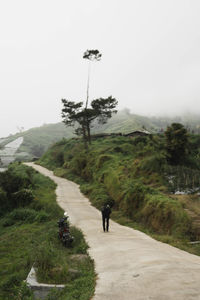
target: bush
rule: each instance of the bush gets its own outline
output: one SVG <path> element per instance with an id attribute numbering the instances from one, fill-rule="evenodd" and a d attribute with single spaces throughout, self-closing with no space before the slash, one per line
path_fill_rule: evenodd
<path id="1" fill-rule="evenodd" d="M 97 169 L 103 168 L 102 167 L 105 162 L 110 160 L 114 158 L 113 157 L 112 155 L 105 154 L 103 154 L 99 156 L 97 162 L 96 166 L 97 164 Z"/>
<path id="2" fill-rule="evenodd" d="M 183 166 L 167 166 L 165 170 L 165 174 L 168 184 L 170 191 L 174 192 L 177 191 L 187 191 L 187 192 L 191 190 L 191 192 L 199 189 L 200 187 L 200 171 Z"/>
<path id="3" fill-rule="evenodd" d="M 190 227 L 190 220 L 186 213 L 183 209 L 180 203 L 173 199 L 160 194 L 156 194 L 152 195 L 148 194 L 145 198 L 145 205 L 141 211 L 140 215 L 146 225 L 150 226 L 154 230 L 158 232 L 163 233 L 171 234 L 174 232 L 175 234 L 179 232 L 180 234 L 184 235 L 189 233 Z"/>
<path id="4" fill-rule="evenodd" d="M 17 192 L 21 189 L 23 188 L 27 188 L 30 184 L 31 183 L 27 175 L 28 174 L 23 173 L 19 174 L 16 174 L 16 170 L 15 172 L 11 167 L 10 169 L 2 173 L 0 173 L 0 186 L 9 194 L 11 194 Z"/>
<path id="5" fill-rule="evenodd" d="M 0 215 L 1 215 L 7 211 L 9 206 L 8 205 L 8 201 L 7 196 L 5 191 L 0 187 Z"/>
<path id="6" fill-rule="evenodd" d="M 164 153 L 155 153 L 151 155 L 149 155 L 142 160 L 140 166 L 141 170 L 149 172 L 154 172 L 161 173 L 164 169 L 167 162 L 165 157 Z"/>
<path id="7" fill-rule="evenodd" d="M 92 203 L 100 210 L 103 205 L 108 203 L 111 207 L 114 205 L 114 200 L 110 198 L 103 184 L 94 184 L 96 185 L 83 184 L 80 189 L 82 193 L 83 193 L 89 196 L 92 201 Z"/>
<path id="8" fill-rule="evenodd" d="M 81 177 L 84 172 L 84 168 L 86 167 L 87 163 L 87 157 L 85 153 L 83 152 L 81 153 L 79 153 L 79 155 L 74 157 L 70 162 L 69 165 L 70 168 L 72 173 L 74 173 L 76 175 Z"/>
<path id="9" fill-rule="evenodd" d="M 44 211 L 39 211 L 39 212 L 33 209 L 27 208 L 17 208 L 19 209 L 15 209 L 4 217 L 2 224 L 5 227 L 10 226 L 16 223 L 17 222 L 24 223 L 28 223 L 39 222 L 39 223 L 47 221 L 49 218 L 49 214 L 48 214 Z"/>
<path id="10" fill-rule="evenodd" d="M 40 223 L 48 221 L 50 218 L 50 213 L 49 215 L 46 211 L 42 210 L 38 212 L 35 218 L 35 221 Z"/>
<path id="11" fill-rule="evenodd" d="M 115 201 L 116 205 L 119 205 L 121 201 L 123 198 L 123 181 L 121 177 L 120 178 L 121 174 L 120 170 L 112 168 L 109 168 L 104 174 L 104 182 L 106 189 L 107 192 L 111 199 Z"/>
<path id="12" fill-rule="evenodd" d="M 13 290 L 14 290 L 13 300 L 30 300 L 34 299 L 33 293 L 29 287 L 28 287 L 26 282 L 22 281 L 20 285 L 15 287 Z"/>
<path id="13" fill-rule="evenodd" d="M 43 244 L 38 247 L 35 262 L 35 266 L 37 269 L 37 274 L 44 274 L 48 271 L 55 266 L 55 251 L 52 244 L 50 243 L 44 242 Z"/>
<path id="14" fill-rule="evenodd" d="M 142 207 L 145 197 L 147 190 L 147 188 L 140 182 L 136 180 L 129 180 L 129 181 L 125 183 L 123 193 L 123 200 L 120 205 L 120 209 L 121 207 L 129 217 L 133 218 L 134 214 L 136 213 L 138 209 Z"/>
<path id="15" fill-rule="evenodd" d="M 32 190 L 28 189 L 24 189 L 20 190 L 16 192 L 11 195 L 12 207 L 16 207 L 25 206 L 29 205 L 34 199 L 33 193 Z"/>

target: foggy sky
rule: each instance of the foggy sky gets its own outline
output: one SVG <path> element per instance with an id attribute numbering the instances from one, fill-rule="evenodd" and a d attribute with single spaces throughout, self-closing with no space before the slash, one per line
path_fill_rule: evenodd
<path id="1" fill-rule="evenodd" d="M 83 1 L 53 0 L 9 0 L 0 2 L 0 138 L 18 131 L 17 127 L 23 127 L 27 129 L 47 123 L 61 122 L 61 97 L 74 101 L 85 101 L 87 80 L 88 63 L 82 57 L 84 52 L 88 49 L 98 49 L 102 54 L 102 61 L 92 63 L 90 90 L 90 99 L 112 96 L 119 101 L 119 110 L 128 107 L 134 113 L 145 115 L 153 115 L 166 114 L 170 116 L 188 112 L 200 113 L 200 0 L 194 0 L 87 0 Z"/>

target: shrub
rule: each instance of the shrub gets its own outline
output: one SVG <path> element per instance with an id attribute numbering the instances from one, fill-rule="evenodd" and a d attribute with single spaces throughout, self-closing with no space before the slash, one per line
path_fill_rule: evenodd
<path id="1" fill-rule="evenodd" d="M 9 206 L 8 205 L 8 201 L 7 196 L 5 191 L 0 187 L 0 215 L 1 215 L 5 212 L 7 211 Z"/>
<path id="2" fill-rule="evenodd" d="M 40 223 L 48 221 L 50 218 L 50 213 L 49 215 L 46 211 L 42 210 L 38 212 L 35 218 L 35 221 Z"/>
<path id="3" fill-rule="evenodd" d="M 160 194 L 156 194 L 152 195 L 146 195 L 145 204 L 140 214 L 145 224 L 149 226 L 154 230 L 161 233 L 166 233 L 170 234 L 173 232 L 177 233 L 178 231 L 182 234 L 188 234 L 190 227 L 190 222 L 189 218 L 183 209 L 180 203 L 173 199 Z"/>
<path id="4" fill-rule="evenodd" d="M 120 170 L 117 170 L 113 168 L 109 168 L 104 174 L 104 182 L 106 189 L 107 192 L 111 199 L 113 199 L 118 206 L 119 204 L 123 198 L 123 181 L 121 177 L 120 178 L 121 174 Z"/>
<path id="5" fill-rule="evenodd" d="M 133 218 L 135 211 L 137 211 L 143 204 L 143 203 L 147 189 L 142 183 L 136 180 L 129 180 L 129 181 L 125 183 L 123 193 L 123 200 L 120 205 L 120 209 L 121 207 L 126 213 L 129 217 Z"/>
<path id="6" fill-rule="evenodd" d="M 87 252 L 88 246 L 83 238 L 82 232 L 73 226 L 71 226 L 70 229 L 72 236 L 74 236 L 73 247 L 72 251 L 74 255 L 75 254 L 79 253 L 83 254 L 86 254 Z"/>
<path id="7" fill-rule="evenodd" d="M 35 210 L 27 208 L 17 208 L 19 209 L 14 209 L 13 211 L 6 215 L 3 222 L 3 226 L 10 226 L 17 222 L 18 221 L 25 223 L 27 222 L 30 223 L 35 222 L 36 216 L 37 216 L 37 212 Z"/>
<path id="8" fill-rule="evenodd" d="M 169 189 L 173 192 L 178 191 L 187 191 L 191 190 L 191 192 L 196 189 L 199 189 L 200 183 L 200 172 L 199 170 L 195 170 L 184 166 L 167 166 L 165 169 L 165 175 L 168 182 Z"/>
<path id="9" fill-rule="evenodd" d="M 55 256 L 55 251 L 51 243 L 44 242 L 44 243 L 39 246 L 37 250 L 35 261 L 35 267 L 38 269 L 37 274 L 44 274 L 48 271 L 55 266 L 55 260 L 54 262 Z"/>
<path id="10" fill-rule="evenodd" d="M 162 153 L 155 153 L 151 155 L 149 155 L 142 160 L 141 163 L 140 168 L 145 171 L 150 172 L 156 172 L 161 173 L 164 169 L 165 166 L 167 162 L 166 161 L 165 155 Z"/>
<path id="11" fill-rule="evenodd" d="M 30 288 L 31 287 L 28 287 L 26 282 L 22 281 L 19 286 L 14 286 L 16 287 L 12 290 L 14 291 L 13 300 L 30 300 L 34 299 L 33 293 Z"/>
<path id="12" fill-rule="evenodd" d="M 97 185 L 93 185 L 89 188 L 87 184 L 87 186 L 83 185 L 83 190 L 81 185 L 81 190 L 82 192 L 88 194 L 90 198 L 95 206 L 100 209 L 103 205 L 107 203 L 111 205 L 112 207 L 114 204 L 114 200 L 110 199 L 110 198 L 106 190 L 104 185 L 102 184 L 95 184 Z"/>
<path id="13" fill-rule="evenodd" d="M 101 156 L 100 154 L 97 160 L 97 164 L 95 165 L 97 165 L 97 169 L 98 169 L 102 168 L 103 164 L 107 161 L 113 159 L 113 156 L 111 155 L 106 154 L 102 154 Z"/>
<path id="14" fill-rule="evenodd" d="M 28 189 L 23 189 L 21 190 L 20 190 L 16 192 L 11 195 L 12 207 L 16 207 L 25 206 L 31 204 L 31 203 L 34 199 L 33 193 L 32 190 Z"/>
<path id="15" fill-rule="evenodd" d="M 76 156 L 71 160 L 70 165 L 72 172 L 77 175 L 80 176 L 83 171 L 83 170 L 86 166 L 87 162 L 87 157 L 84 153 L 80 153 L 78 156 Z"/>
<path id="16" fill-rule="evenodd" d="M 23 188 L 27 188 L 30 184 L 31 183 L 26 173 L 17 174 L 11 169 L 8 170 L 2 173 L 0 173 L 0 186 L 2 186 L 5 191 L 9 194 L 15 193 L 16 192 Z"/>
<path id="17" fill-rule="evenodd" d="M 43 210 L 39 211 L 39 212 L 33 209 L 27 208 L 19 208 L 15 209 L 6 215 L 3 220 L 2 224 L 4 227 L 13 225 L 14 224 L 17 222 L 24 223 L 30 223 L 37 222 L 41 223 L 46 221 L 48 220 L 50 215 L 44 211 Z"/>
<path id="18" fill-rule="evenodd" d="M 135 137 L 135 138 L 131 140 L 132 144 L 135 145 L 141 144 L 146 145 L 148 141 L 148 137 L 146 136 L 137 136 L 139 137 Z"/>

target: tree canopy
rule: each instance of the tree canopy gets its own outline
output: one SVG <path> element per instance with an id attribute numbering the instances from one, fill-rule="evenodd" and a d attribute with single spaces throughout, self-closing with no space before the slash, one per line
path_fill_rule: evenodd
<path id="1" fill-rule="evenodd" d="M 63 122 L 68 126 L 76 126 L 75 133 L 78 135 L 82 135 L 85 145 L 87 149 L 87 142 L 91 143 L 91 127 L 94 120 L 101 124 L 105 124 L 109 118 L 111 118 L 112 114 L 118 112 L 115 109 L 118 103 L 116 99 L 111 96 L 107 98 L 101 98 L 93 100 L 90 104 L 90 106 L 88 109 L 89 91 L 90 67 L 90 61 L 97 61 L 101 60 L 102 54 L 96 49 L 94 50 L 88 50 L 83 53 L 83 58 L 89 60 L 88 78 L 87 85 L 87 95 L 86 100 L 85 107 L 83 107 L 83 102 L 74 103 L 75 102 L 64 99 L 61 100 L 63 104 L 62 114 Z"/>
<path id="2" fill-rule="evenodd" d="M 86 50 L 83 55 L 83 58 L 86 59 L 90 60 L 91 61 L 99 61 L 101 59 L 102 55 L 99 51 L 100 50 L 95 49 L 97 50 Z"/>
<path id="3" fill-rule="evenodd" d="M 167 157 L 170 163 L 175 165 L 178 164 L 182 164 L 186 156 L 188 145 L 188 136 L 187 131 L 182 124 L 178 123 L 172 123 L 171 126 L 168 126 L 166 132 L 165 130 L 166 143 Z"/>
<path id="4" fill-rule="evenodd" d="M 109 118 L 111 118 L 112 114 L 117 112 L 116 107 L 118 103 L 116 99 L 111 96 L 107 98 L 102 98 L 96 99 L 91 102 L 91 108 L 83 108 L 83 102 L 76 103 L 65 99 L 62 99 L 63 106 L 62 113 L 63 122 L 68 126 L 76 126 L 75 134 L 82 135 L 86 146 L 86 144 L 91 142 L 91 135 L 90 131 L 91 131 L 92 122 L 95 120 L 100 124 L 105 124 Z"/>

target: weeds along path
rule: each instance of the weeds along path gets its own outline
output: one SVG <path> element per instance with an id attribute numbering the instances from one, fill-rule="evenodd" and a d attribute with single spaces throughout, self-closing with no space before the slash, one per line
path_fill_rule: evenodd
<path id="1" fill-rule="evenodd" d="M 97 276 L 97 281 L 94 300 L 180 300 L 195 300 L 200 299 L 200 257 L 188 253 L 163 243 L 156 241 L 143 233 L 121 225 L 111 221 L 109 233 L 104 233 L 102 229 L 100 212 L 90 204 L 87 198 L 80 193 L 78 185 L 65 179 L 54 176 L 52 172 L 40 166 L 30 163 L 27 165 L 31 166 L 43 174 L 49 177 L 57 183 L 57 201 L 60 206 L 69 213 L 71 223 L 82 230 L 90 247 L 89 253 L 94 260 Z"/>

